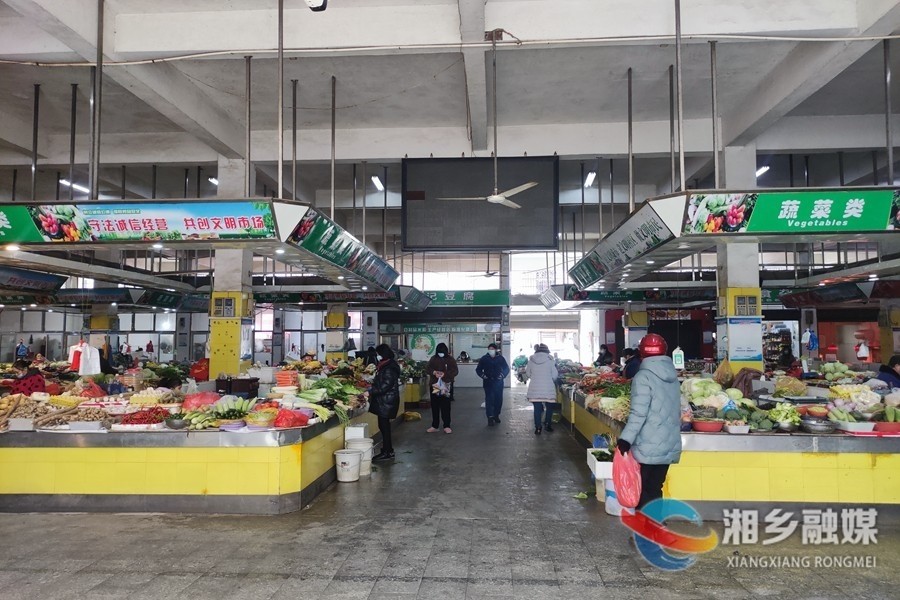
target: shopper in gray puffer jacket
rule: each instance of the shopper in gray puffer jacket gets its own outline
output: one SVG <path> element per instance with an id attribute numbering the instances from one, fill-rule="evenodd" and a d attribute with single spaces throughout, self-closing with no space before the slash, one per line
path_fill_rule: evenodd
<path id="1" fill-rule="evenodd" d="M 632 381 L 630 415 L 618 442 L 618 448 L 623 454 L 632 451 L 637 462 L 641 464 L 642 491 L 638 508 L 662 496 L 662 488 L 665 481 L 669 465 L 679 462 L 682 448 L 680 430 L 680 388 L 672 359 L 666 355 L 666 344 L 664 339 L 654 334 L 649 334 L 640 342 L 640 352 L 643 358 L 637 374 Z"/>
<path id="2" fill-rule="evenodd" d="M 526 396 L 529 401 L 533 403 L 534 412 L 535 434 L 540 435 L 542 428 L 541 422 L 542 414 L 546 407 L 546 415 L 544 419 L 544 427 L 548 432 L 552 432 L 552 419 L 553 407 L 556 402 L 556 385 L 555 381 L 558 377 L 558 371 L 553 358 L 550 354 L 549 349 L 545 344 L 535 345 L 535 353 L 529 358 L 526 368 L 526 374 L 528 378 L 528 388 Z"/>

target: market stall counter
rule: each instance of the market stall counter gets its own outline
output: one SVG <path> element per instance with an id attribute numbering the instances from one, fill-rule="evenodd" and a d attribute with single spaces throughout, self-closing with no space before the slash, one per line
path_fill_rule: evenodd
<path id="1" fill-rule="evenodd" d="M 57 432 L 10 432 L 0 435 L 0 511 L 12 512 L 35 511 L 228 513 L 235 514 L 278 514 L 298 511 L 335 480 L 334 451 L 344 447 L 345 426 L 335 416 L 327 421 L 301 428 L 252 432 L 204 431 L 156 431 L 95 433 Z M 349 425 L 367 423 L 370 433 L 378 431 L 375 416 L 359 410 L 352 412 Z"/>
<path id="2" fill-rule="evenodd" d="M 900 522 L 900 437 L 876 437 L 872 435 L 785 433 L 755 433 L 744 435 L 686 432 L 682 436 L 683 451 L 680 462 L 670 468 L 664 490 L 664 496 L 690 502 L 707 520 L 721 520 L 725 508 L 750 508 L 761 510 L 788 505 L 800 507 L 849 506 L 878 507 L 880 521 Z M 625 424 L 594 408 L 586 407 L 586 395 L 570 387 L 561 387 L 559 394 L 563 417 L 583 441 L 592 441 L 594 434 L 608 434 L 616 438 Z"/>

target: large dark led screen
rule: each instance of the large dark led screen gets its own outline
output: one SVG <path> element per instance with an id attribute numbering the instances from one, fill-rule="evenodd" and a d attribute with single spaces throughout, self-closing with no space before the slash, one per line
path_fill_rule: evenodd
<path id="1" fill-rule="evenodd" d="M 409 250 L 523 250 L 528 249 L 555 250 L 557 246 L 557 222 L 559 194 L 557 157 L 518 157 L 498 159 L 498 185 L 500 193 L 531 181 L 538 182 L 537 186 L 511 197 L 521 208 L 515 209 L 481 200 L 439 200 L 439 198 L 487 196 L 493 192 L 493 162 L 491 158 L 407 159 L 403 160 L 403 248 Z"/>

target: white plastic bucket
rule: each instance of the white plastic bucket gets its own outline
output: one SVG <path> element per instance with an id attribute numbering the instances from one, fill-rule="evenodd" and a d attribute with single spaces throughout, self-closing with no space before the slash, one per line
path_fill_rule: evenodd
<path id="1" fill-rule="evenodd" d="M 358 481 L 360 474 L 360 465 L 363 454 L 362 450 L 354 449 L 345 449 L 334 451 L 337 471 L 337 480 L 340 482 L 353 482 Z"/>
<path id="2" fill-rule="evenodd" d="M 359 438 L 355 439 L 347 439 L 344 446 L 348 449 L 358 450 L 362 451 L 362 455 L 359 472 L 360 476 L 366 476 L 371 475 L 372 460 L 374 452 L 374 441 L 370 438 Z"/>
<path id="3" fill-rule="evenodd" d="M 615 490 L 613 479 L 605 479 L 605 510 L 607 514 L 615 516 L 621 516 L 623 509 L 618 500 Z"/>

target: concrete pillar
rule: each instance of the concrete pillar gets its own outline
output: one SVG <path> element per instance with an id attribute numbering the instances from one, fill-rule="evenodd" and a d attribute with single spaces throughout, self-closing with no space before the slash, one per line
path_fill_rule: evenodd
<path id="1" fill-rule="evenodd" d="M 882 364 L 887 364 L 892 356 L 896 354 L 900 354 L 900 301 L 892 301 L 888 302 L 883 302 L 879 312 L 879 339 L 881 351 L 881 360 Z"/>
<path id="2" fill-rule="evenodd" d="M 733 190 L 756 189 L 757 151 L 755 143 L 744 146 L 730 146 L 723 149 L 721 167 L 724 173 L 724 178 L 719 179 L 724 182 L 726 189 Z"/>
<path id="3" fill-rule="evenodd" d="M 191 313 L 176 313 L 175 320 L 175 353 L 174 351 L 175 360 L 179 362 L 192 362 L 193 358 L 191 355 L 191 337 L 192 317 Z"/>
<path id="4" fill-rule="evenodd" d="M 343 303 L 329 305 L 325 317 L 326 339 L 326 360 L 345 360 L 348 356 L 346 349 L 346 345 L 348 337 L 347 333 L 349 326 L 348 304 Z"/>
<path id="5" fill-rule="evenodd" d="M 366 350 L 370 347 L 376 347 L 379 343 L 379 324 L 377 312 L 364 312 L 362 315 L 362 341 L 360 350 Z"/>
<path id="6" fill-rule="evenodd" d="M 210 301 L 210 379 L 216 378 L 220 374 L 235 375 L 246 370 L 252 361 L 253 346 L 252 251 L 236 249 L 216 249 L 213 288 Z M 244 198 L 244 161 L 220 157 L 218 163 L 218 197 L 225 199 Z"/>
<path id="7" fill-rule="evenodd" d="M 590 365 L 599 353 L 599 346 L 604 343 L 605 336 L 600 321 L 601 314 L 606 311 L 594 310 L 583 310 L 579 312 L 579 361 L 584 365 Z"/>
<path id="8" fill-rule="evenodd" d="M 752 243 L 720 244 L 717 249 L 717 293 L 718 299 L 717 322 L 719 357 L 728 356 L 733 372 L 737 373 L 743 367 L 763 370 L 762 349 L 761 302 L 759 246 Z M 730 190 L 746 190 L 756 188 L 756 148 L 754 144 L 740 147 L 726 147 L 723 153 L 726 188 Z"/>
<path id="9" fill-rule="evenodd" d="M 510 323 L 510 307 L 506 306 L 502 308 L 501 325 L 501 352 L 511 366 L 513 358 L 511 345 L 512 341 Z M 500 290 L 510 290 L 510 254 L 505 252 L 500 254 L 500 268 L 499 272 L 500 280 Z M 504 387 L 509 388 L 512 386 L 513 374 L 504 381 Z"/>

